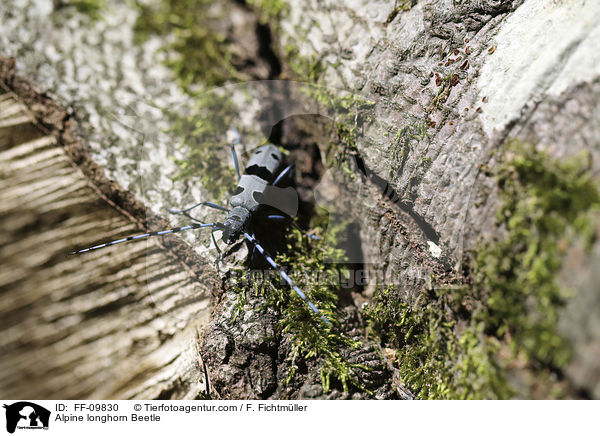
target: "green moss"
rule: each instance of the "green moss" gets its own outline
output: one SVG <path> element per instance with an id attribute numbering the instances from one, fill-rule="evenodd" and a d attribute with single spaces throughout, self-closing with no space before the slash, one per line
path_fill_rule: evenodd
<path id="1" fill-rule="evenodd" d="M 392 162 L 397 162 L 398 172 L 402 173 L 403 170 L 409 155 L 412 150 L 413 143 L 417 143 L 428 137 L 427 136 L 428 124 L 426 121 L 418 120 L 410 124 L 406 125 L 398 130 L 394 138 L 394 141 L 392 145 Z M 431 159 L 426 157 L 425 158 L 426 150 L 421 159 L 423 164 L 427 165 L 431 164 Z"/>
<path id="2" fill-rule="evenodd" d="M 299 296 L 288 289 L 279 287 L 271 293 L 271 303 L 280 308 L 282 315 L 280 323 L 283 332 L 291 336 L 292 352 L 288 359 L 291 368 L 288 381 L 295 375 L 299 358 L 309 359 L 316 358 L 320 363 L 320 371 L 323 388 L 326 393 L 329 389 L 332 378 L 340 381 L 345 391 L 349 390 L 350 385 L 365 390 L 355 373 L 355 369 L 367 370 L 364 366 L 350 363 L 343 356 L 343 352 L 349 348 L 359 348 L 359 343 L 333 331 L 329 326 L 324 325 Z M 277 262 L 292 271 L 307 271 L 312 279 L 307 282 L 300 276 L 295 277 L 296 282 L 305 291 L 308 298 L 335 324 L 337 323 L 335 311 L 340 284 L 337 278 L 349 274 L 344 264 L 346 257 L 345 252 L 338 247 L 342 244 L 348 223 L 343 222 L 335 225 L 330 223 L 323 240 L 318 243 L 313 242 L 309 244 L 299 232 L 292 232 L 288 235 L 286 252 L 277 257 Z M 326 218 L 318 214 L 313 222 L 323 222 Z"/>
<path id="3" fill-rule="evenodd" d="M 388 16 L 386 20 L 385 24 L 388 24 L 392 22 L 398 14 L 410 10 L 413 6 L 417 4 L 417 0 L 396 0 L 394 9 L 392 11 Z"/>
<path id="4" fill-rule="evenodd" d="M 357 374 L 357 370 L 368 371 L 363 365 L 350 363 L 345 356 L 349 349 L 358 348 L 360 343 L 334 331 L 333 327 L 338 323 L 335 311 L 340 285 L 339 277 L 349 274 L 345 268 L 345 252 L 338 247 L 343 241 L 347 223 L 329 225 L 327 232 L 322 241 L 308 241 L 298 230 L 291 230 L 286 237 L 286 249 L 275 258 L 277 264 L 287 271 L 292 279 L 323 314 L 327 318 L 331 321 L 333 326 L 326 325 L 290 287 L 279 279 L 279 275 L 274 272 L 271 276 L 272 280 L 254 283 L 254 291 L 265 297 L 265 303 L 260 310 L 271 307 L 280 313 L 279 331 L 290 339 L 291 351 L 287 357 L 288 371 L 285 383 L 291 382 L 296 375 L 301 361 L 313 361 L 318 365 L 324 392 L 329 391 L 333 380 L 337 380 L 346 392 L 353 386 L 368 393 Z M 317 214 L 313 222 L 313 231 L 320 234 L 325 227 L 327 219 L 325 214 Z M 244 295 L 246 288 L 239 288 L 240 295 Z"/>
<path id="5" fill-rule="evenodd" d="M 223 151 L 228 149 L 224 134 L 230 129 L 236 114 L 236 109 L 229 97 L 221 95 L 217 92 L 208 90 L 196 96 L 194 108 L 190 115 L 178 113 L 168 113 L 171 123 L 171 131 L 177 134 L 181 139 L 181 146 L 186 146 L 189 151 L 185 159 L 174 161 L 182 168 L 177 178 L 186 180 L 195 177 L 200 177 L 203 186 L 212 196 L 215 201 L 221 200 L 224 196 L 235 188 L 235 174 L 230 161 L 226 157 L 230 155 Z"/>
<path id="6" fill-rule="evenodd" d="M 426 109 L 425 114 L 427 115 L 431 113 L 435 110 L 439 110 L 443 109 L 444 104 L 447 100 L 450 94 L 451 89 L 453 86 L 452 82 L 456 79 L 456 73 L 449 73 L 444 77 L 442 78 L 436 94 L 431 103 L 429 107 Z"/>
<path id="7" fill-rule="evenodd" d="M 97 20 L 101 19 L 102 13 L 106 8 L 105 0 L 65 0 L 67 1 L 58 2 L 54 5 L 56 10 L 72 7 L 79 13 L 87 15 L 93 20 Z"/>
<path id="8" fill-rule="evenodd" d="M 484 336 L 480 325 L 471 325 L 456 336 L 456 321 L 449 309 L 449 295 L 433 291 L 425 292 L 415 301 L 409 303 L 402 300 L 402 292 L 394 287 L 389 287 L 378 292 L 373 300 L 365 309 L 364 313 L 369 322 L 370 331 L 376 332 L 387 346 L 397 350 L 395 364 L 399 371 L 402 383 L 406 386 L 417 396 L 424 399 L 466 399 L 503 398 L 508 396 L 510 392 L 506 385 L 501 368 L 493 357 L 500 347 L 496 340 Z"/>
<path id="9" fill-rule="evenodd" d="M 228 9 L 227 2 L 223 3 L 215 0 L 161 0 L 160 2 L 149 5 L 138 2 L 139 15 L 134 29 L 138 43 L 145 41 L 152 35 L 161 36 L 166 42 L 162 50 L 167 54 L 166 65 L 173 70 L 183 88 L 189 90 L 199 84 L 210 86 L 220 86 L 229 81 L 249 80 L 249 77 L 238 71 L 232 64 L 231 42 L 226 37 L 223 22 Z M 275 31 L 281 18 L 287 11 L 287 3 L 282 0 L 250 0 L 246 3 L 256 9 L 262 24 L 269 24 Z M 101 0 L 86 0 L 92 2 Z"/>
<path id="10" fill-rule="evenodd" d="M 418 0 L 397 0 L 396 3 L 396 9 L 402 11 L 407 11 L 417 4 Z"/>
<path id="11" fill-rule="evenodd" d="M 319 104 L 323 109 L 323 113 L 328 115 L 333 121 L 328 127 L 331 140 L 326 147 L 326 161 L 329 166 L 341 168 L 346 177 L 350 180 L 356 180 L 356 171 L 350 167 L 350 155 L 359 152 L 356 145 L 362 124 L 370 119 L 372 109 L 376 103 L 361 96 L 343 92 L 322 86 L 310 86 L 303 87 L 302 91 L 312 100 Z"/>
<path id="12" fill-rule="evenodd" d="M 280 19 L 287 13 L 289 6 L 285 0 L 248 0 L 245 2 L 253 7 L 260 12 L 260 19 L 262 23 L 277 27 Z"/>
<path id="13" fill-rule="evenodd" d="M 565 241 L 578 235 L 589 247 L 594 239 L 594 222 L 590 217 L 600 209 L 600 193 L 586 171 L 588 167 L 584 157 L 558 161 L 526 144 L 510 140 L 498 155 L 499 163 L 495 174 L 502 201 L 497 217 L 497 225 L 506 231 L 503 237 L 485 243 L 470 259 L 470 286 L 452 287 L 445 286 L 422 291 L 416 301 L 405 302 L 401 291 L 392 287 L 380 290 L 365 311 L 371 331 L 378 335 L 384 344 L 396 350 L 396 364 L 407 387 L 422 398 L 509 398 L 515 393 L 507 381 L 509 368 L 516 364 L 550 384 L 548 373 L 565 367 L 571 357 L 568 344 L 557 332 L 558 316 L 568 294 L 556 284 L 555 278 L 561 267 Z M 559 385 L 548 390 L 560 396 Z"/>
<path id="14" fill-rule="evenodd" d="M 556 332 L 559 311 L 568 294 L 556 284 L 555 277 L 562 265 L 563 252 L 560 247 L 574 234 L 578 234 L 589 247 L 594 239 L 594 226 L 590 216 L 600 205 L 600 196 L 596 186 L 587 173 L 585 158 L 576 158 L 559 161 L 550 159 L 546 154 L 514 140 L 506 145 L 507 160 L 496 175 L 504 204 L 497 213 L 497 223 L 506 229 L 506 237 L 484 247 L 474 259 L 473 268 L 478 299 L 484 303 L 474 311 L 474 318 L 485 324 L 487 332 L 499 338 L 510 333 L 515 351 L 523 352 L 528 359 L 547 366 L 561 368 L 567 363 L 570 357 L 569 345 Z"/>
<path id="15" fill-rule="evenodd" d="M 292 70 L 295 75 L 295 79 L 308 83 L 314 84 L 318 83 L 324 71 L 324 66 L 319 55 L 315 54 L 310 57 L 300 55 L 298 46 L 289 44 L 283 48 L 286 65 Z"/>
<path id="16" fill-rule="evenodd" d="M 134 29 L 138 43 L 145 41 L 151 35 L 157 35 L 168 41 L 163 48 L 168 57 L 165 63 L 174 71 L 182 87 L 188 91 L 192 85 L 203 84 L 207 86 L 220 86 L 228 80 L 240 80 L 245 78 L 231 65 L 232 55 L 224 34 L 217 28 L 217 24 L 222 18 L 221 9 L 215 7 L 218 3 L 213 0 L 161 0 L 158 4 L 148 5 L 138 3 L 139 15 Z"/>

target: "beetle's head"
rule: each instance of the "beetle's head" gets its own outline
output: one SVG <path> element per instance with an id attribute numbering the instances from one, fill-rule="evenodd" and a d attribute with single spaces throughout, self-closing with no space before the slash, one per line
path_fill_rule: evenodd
<path id="1" fill-rule="evenodd" d="M 229 213 L 223 225 L 223 233 L 222 238 L 224 242 L 230 245 L 236 242 L 240 237 L 244 231 L 250 216 L 249 212 L 245 208 L 239 207 L 234 207 Z"/>

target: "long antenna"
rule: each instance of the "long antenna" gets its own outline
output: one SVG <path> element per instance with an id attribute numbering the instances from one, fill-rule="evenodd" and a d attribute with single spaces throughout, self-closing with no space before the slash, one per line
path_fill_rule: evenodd
<path id="1" fill-rule="evenodd" d="M 154 236 L 160 236 L 168 234 L 173 233 L 189 230 L 210 227 L 214 228 L 219 226 L 218 223 L 196 223 L 188 226 L 172 228 L 167 230 L 150 232 L 134 236 L 131 236 L 121 239 L 105 243 L 84 249 L 71 252 L 70 254 L 75 254 L 82 253 L 129 241 L 138 240 Z"/>
<path id="2" fill-rule="evenodd" d="M 241 140 L 240 135 L 238 131 L 235 127 L 232 126 L 233 131 L 236 137 L 234 141 L 231 145 L 231 149 L 232 157 L 235 169 L 238 178 L 238 182 L 240 180 L 241 176 L 237 154 L 235 150 L 235 145 L 241 143 Z"/>
<path id="3" fill-rule="evenodd" d="M 302 291 L 291 279 L 286 272 L 281 269 L 275 262 L 266 252 L 264 249 L 257 241 L 254 237 L 246 233 L 244 233 L 245 238 L 249 241 L 254 244 L 258 250 L 265 258 L 270 265 L 278 271 L 281 276 L 308 305 L 323 321 L 330 325 L 332 324 L 321 312 L 306 296 Z"/>

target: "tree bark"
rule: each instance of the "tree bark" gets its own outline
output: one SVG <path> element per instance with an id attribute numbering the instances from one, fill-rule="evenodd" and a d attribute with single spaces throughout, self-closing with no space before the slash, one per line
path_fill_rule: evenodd
<path id="1" fill-rule="evenodd" d="M 149 45 L 136 48 L 128 38 L 110 38 L 113 28 L 131 28 L 131 14 L 124 12 L 122 22 L 91 32 L 101 41 L 83 48 L 59 42 L 71 40 L 59 29 L 46 30 L 57 57 L 42 49 L 26 54 L 38 37 L 35 17 L 21 20 L 32 28 L 27 40 L 18 42 L 7 29 L 0 36 L 28 79 L 39 87 L 38 94 L 17 78 L 9 61 L 3 59 L 2 134 L 2 302 L 3 358 L 0 391 L 8 397 L 181 398 L 347 398 L 338 385 L 328 394 L 320 389 L 318 362 L 309 362 L 300 379 L 286 387 L 282 382 L 288 369 L 289 336 L 275 334 L 277 323 L 274 313 L 262 314 L 259 300 L 247 303 L 245 319 L 233 319 L 227 309 L 237 296 L 206 260 L 215 256 L 192 238 L 196 251 L 176 238 L 144 245 L 127 245 L 79 258 L 58 255 L 77 247 L 168 224 L 157 217 L 165 206 L 189 204 L 204 193 L 202 183 L 192 182 L 190 190 L 180 181 L 158 187 L 173 175 L 174 137 L 164 132 L 164 120 L 143 122 L 140 112 L 151 113 L 153 108 L 136 103 L 141 94 L 165 105 L 190 105 L 189 97 L 180 93 Z M 493 157 L 511 138 L 532 144 L 555 158 L 566 159 L 586 150 L 590 155 L 590 173 L 597 183 L 600 164 L 600 56 L 595 48 L 600 30 L 600 7 L 583 0 L 564 2 L 492 0 L 470 1 L 322 2 L 291 3 L 277 26 L 279 47 L 293 47 L 293 57 L 282 67 L 285 78 L 306 73 L 299 61 L 321 71 L 318 84 L 325 88 L 345 91 L 373 103 L 361 122 L 357 116 L 355 150 L 349 166 L 366 181 L 358 194 L 346 186 L 333 204 L 358 224 L 362 261 L 372 274 L 390 277 L 410 303 L 431 287 L 430 276 L 463 278 L 466 254 L 505 232 L 495 223 L 502 196 L 491 173 L 499 164 Z M 600 397 L 600 383 L 597 280 L 595 270 L 600 248 L 597 241 L 589 253 L 574 248 L 558 279 L 578 291 L 561 314 L 560 332 L 572 342 L 574 355 L 561 377 L 583 396 Z M 365 339 L 365 322 L 358 307 L 373 296 L 374 280 L 365 289 L 347 297 L 342 326 L 363 344 L 346 357 L 373 369 L 361 375 L 374 394 L 350 393 L 355 398 L 410 398 L 392 362 L 372 339 Z M 323 119 L 284 126 L 283 139 L 319 143 L 325 156 L 323 141 L 336 141 L 322 131 Z M 147 134 L 154 146 L 148 167 L 132 171 L 130 163 L 138 158 L 137 134 Z M 256 119 L 256 109 L 246 104 L 240 118 Z M 270 74 L 263 58 L 253 74 Z M 60 109 L 44 96 L 45 92 L 70 111 Z M 120 123 L 112 122 L 114 113 L 120 114 Z M 57 189 L 45 187 L 55 178 Z M 344 209 L 343 203 L 361 205 Z"/>
<path id="2" fill-rule="evenodd" d="M 151 213 L 130 194 L 108 179 L 73 135 L 72 122 L 67 113 L 15 75 L 13 60 L 0 58 L 2 94 L 0 98 L 2 182 L 1 218 L 2 222 L 1 276 L 2 314 L 2 379 L 0 391 L 5 398 L 195 398 L 206 393 L 205 371 L 197 347 L 198 329 L 208 321 L 211 289 L 216 287 L 211 266 L 176 238 L 131 245 L 118 252 L 110 249 L 85 256 L 71 255 L 70 251 L 87 246 L 94 241 L 114 240 L 132 233 L 141 233 L 149 226 L 167 224 Z"/>

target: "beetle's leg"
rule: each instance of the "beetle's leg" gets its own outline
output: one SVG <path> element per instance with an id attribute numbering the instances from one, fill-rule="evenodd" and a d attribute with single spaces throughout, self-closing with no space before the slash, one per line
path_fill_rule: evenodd
<path id="1" fill-rule="evenodd" d="M 222 257 L 222 252 L 217 243 L 216 239 L 214 235 L 215 230 L 218 230 L 215 228 L 213 228 L 211 232 L 211 237 L 216 248 L 218 253 L 217 257 L 217 261 L 218 263 L 221 259 Z"/>
<path id="2" fill-rule="evenodd" d="M 182 213 L 178 213 L 197 223 L 200 223 L 201 221 L 194 217 L 189 214 L 190 213 L 184 212 L 180 212 Z"/>
<path id="3" fill-rule="evenodd" d="M 311 234 L 306 232 L 297 225 L 294 221 L 290 220 L 291 223 L 293 227 L 297 230 L 301 232 L 301 234 L 314 240 L 320 240 L 323 239 L 319 236 Z M 289 219 L 290 218 L 280 215 L 269 215 L 268 214 L 267 219 L 282 221 Z"/>
<path id="4" fill-rule="evenodd" d="M 255 259 L 256 247 L 253 243 L 252 245 L 252 250 L 249 254 L 250 258 L 250 262 L 251 264 L 254 263 Z M 255 238 L 255 236 L 256 235 L 252 234 L 252 238 Z"/>
<path id="5" fill-rule="evenodd" d="M 231 149 L 232 157 L 237 176 L 238 176 L 238 183 L 241 177 L 239 165 L 237 156 L 235 148 L 235 145 L 241 143 L 241 140 L 240 135 L 238 131 L 235 127 L 232 126 L 233 131 L 236 136 L 236 138 L 232 144 L 231 145 Z"/>
<path id="6" fill-rule="evenodd" d="M 308 305 L 314 313 L 318 315 L 325 323 L 331 325 L 331 323 L 311 301 L 307 299 L 306 295 L 300 289 L 291 279 L 287 274 L 287 273 L 280 268 L 278 266 L 272 258 L 272 257 L 268 255 L 264 249 L 257 241 L 253 234 L 251 237 L 248 233 L 244 233 L 245 238 L 253 244 L 256 248 L 265 258 L 270 265 L 278 271 L 281 276 L 292 288 Z"/>
<path id="7" fill-rule="evenodd" d="M 169 208 L 168 211 L 173 214 L 184 214 L 197 207 L 201 206 L 205 206 L 220 210 L 227 212 L 231 211 L 227 208 L 223 206 L 210 202 L 200 202 L 196 204 L 187 208 L 179 210 L 180 209 Z"/>
<path id="8" fill-rule="evenodd" d="M 293 162 L 292 164 L 288 165 L 277 177 L 273 183 L 273 186 L 277 186 L 278 183 L 288 174 L 291 176 L 289 177 L 293 177 L 293 172 L 290 172 L 294 166 Z"/>
<path id="9" fill-rule="evenodd" d="M 301 234 L 314 240 L 320 240 L 323 239 L 319 236 L 311 234 L 306 232 L 302 229 L 293 221 L 291 221 L 292 226 L 297 230 L 301 232 Z"/>

